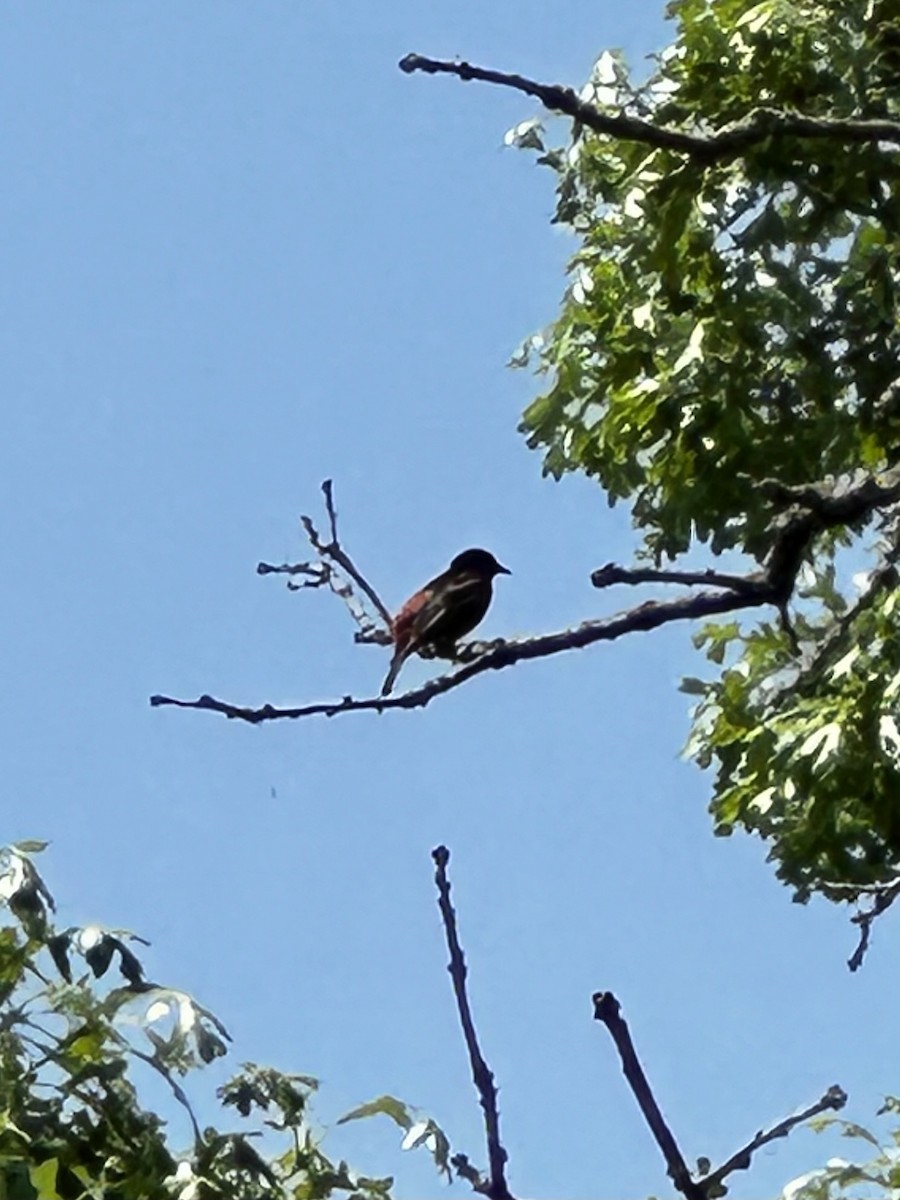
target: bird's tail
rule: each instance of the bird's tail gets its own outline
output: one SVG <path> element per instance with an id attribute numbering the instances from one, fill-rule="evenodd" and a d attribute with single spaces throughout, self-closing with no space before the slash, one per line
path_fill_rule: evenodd
<path id="1" fill-rule="evenodd" d="M 387 675 L 381 689 L 381 695 L 386 696 L 390 694 L 392 690 L 398 674 L 407 656 L 399 653 L 394 655 Z"/>

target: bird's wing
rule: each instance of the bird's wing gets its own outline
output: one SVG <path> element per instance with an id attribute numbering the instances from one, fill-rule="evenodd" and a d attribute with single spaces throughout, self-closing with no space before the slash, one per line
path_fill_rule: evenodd
<path id="1" fill-rule="evenodd" d="M 392 626 L 392 633 L 397 653 L 403 654 L 407 650 L 414 635 L 416 621 L 421 611 L 428 602 L 431 596 L 431 585 L 427 585 L 412 596 L 403 606 L 393 619 Z"/>
<path id="2" fill-rule="evenodd" d="M 427 597 L 413 618 L 411 640 L 417 645 L 446 641 L 453 642 L 472 630 L 483 618 L 490 603 L 492 592 L 490 581 L 479 575 L 465 574 L 443 583 L 433 591 L 426 589 Z"/>

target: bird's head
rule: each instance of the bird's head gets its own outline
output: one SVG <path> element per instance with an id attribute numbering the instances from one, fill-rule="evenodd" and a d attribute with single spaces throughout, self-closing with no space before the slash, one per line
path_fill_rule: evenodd
<path id="1" fill-rule="evenodd" d="M 470 571 L 489 579 L 499 574 L 512 574 L 509 570 L 498 562 L 490 552 L 480 548 L 472 548 L 462 552 L 453 559 L 450 565 L 450 571 Z"/>

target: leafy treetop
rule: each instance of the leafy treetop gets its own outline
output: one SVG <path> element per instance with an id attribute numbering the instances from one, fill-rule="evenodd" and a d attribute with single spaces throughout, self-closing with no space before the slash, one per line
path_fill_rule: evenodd
<path id="1" fill-rule="evenodd" d="M 618 54 L 604 53 L 579 97 L 598 117 L 574 122 L 568 145 L 551 146 L 540 122 L 525 121 L 508 140 L 535 151 L 557 176 L 557 220 L 578 239 L 559 316 L 545 334 L 527 341 L 516 362 L 534 362 L 550 383 L 524 413 L 523 428 L 551 475 L 579 470 L 597 479 L 611 499 L 629 504 L 645 558 L 677 559 L 700 546 L 744 555 L 761 570 L 783 549 L 786 523 L 810 514 L 793 577 L 793 629 L 765 621 L 708 625 L 696 639 L 721 671 L 716 679 L 684 684 L 699 700 L 689 749 L 702 765 L 716 769 L 712 809 L 718 833 L 740 826 L 767 839 L 779 874 L 803 899 L 815 890 L 843 900 L 896 887 L 900 859 L 900 640 L 897 636 L 897 466 L 900 444 L 900 150 L 900 11 L 895 0 L 715 0 L 680 0 L 669 7 L 677 32 L 646 81 L 636 83 Z M 842 497 L 868 490 L 873 499 L 832 520 Z M 661 133 L 691 136 L 683 147 Z"/>

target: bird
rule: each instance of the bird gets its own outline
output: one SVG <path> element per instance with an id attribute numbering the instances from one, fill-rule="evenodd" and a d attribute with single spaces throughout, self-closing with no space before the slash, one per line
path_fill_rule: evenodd
<path id="1" fill-rule="evenodd" d="M 410 597 L 394 617 L 391 630 L 394 644 L 394 654 L 381 691 L 382 696 L 389 696 L 399 672 L 407 658 L 427 646 L 443 652 L 451 651 L 458 639 L 473 630 L 485 616 L 492 599 L 492 583 L 495 575 L 512 573 L 499 563 L 489 551 L 479 548 L 470 548 L 456 555 L 444 572 L 432 579 Z"/>

